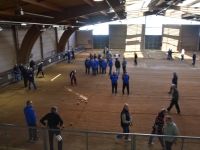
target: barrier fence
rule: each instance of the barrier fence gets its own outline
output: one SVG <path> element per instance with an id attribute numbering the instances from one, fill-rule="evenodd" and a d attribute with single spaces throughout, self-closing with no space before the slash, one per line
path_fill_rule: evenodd
<path id="1" fill-rule="evenodd" d="M 115 135 L 120 134 L 126 135 L 122 133 L 108 132 L 102 132 L 84 131 L 70 130 L 60 129 L 61 133 L 63 145 L 63 150 L 113 150 L 111 149 L 118 150 L 123 150 L 121 149 L 128 150 L 159 150 L 161 147 L 159 142 L 156 137 L 174 137 L 178 138 L 178 144 L 173 146 L 173 150 L 200 150 L 200 137 L 188 136 L 167 136 L 163 135 L 132 133 L 128 133 L 129 137 L 131 138 L 131 142 L 126 142 L 122 139 L 119 140 L 119 144 L 115 142 Z M 0 124 L 0 150 L 3 146 L 6 149 L 13 148 L 34 150 L 38 149 L 39 150 L 48 150 L 49 148 L 48 131 L 52 129 L 37 127 L 30 127 L 38 130 L 37 136 L 41 139 L 35 143 L 28 140 L 29 139 L 28 130 L 29 126 L 21 126 L 10 124 Z M 156 143 L 151 147 L 147 147 L 148 140 L 150 136 L 154 137 L 153 141 Z M 57 147 L 57 140 L 54 136 L 54 147 Z M 59 129 L 53 129 L 53 132 Z"/>

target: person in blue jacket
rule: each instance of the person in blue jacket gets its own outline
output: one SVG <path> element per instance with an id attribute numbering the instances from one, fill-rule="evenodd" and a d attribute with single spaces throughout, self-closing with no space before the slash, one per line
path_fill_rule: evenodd
<path id="1" fill-rule="evenodd" d="M 114 71 L 112 75 L 110 77 L 112 85 L 112 93 L 114 96 L 114 92 L 116 96 L 117 95 L 117 91 L 118 79 L 118 74 L 117 76 L 116 71 Z M 115 91 L 114 90 L 115 88 Z"/>
<path id="2" fill-rule="evenodd" d="M 26 102 L 27 106 L 24 108 L 24 113 L 26 120 L 27 123 L 29 127 L 37 127 L 36 121 L 37 121 L 35 112 L 33 108 L 33 102 L 29 100 L 29 101 Z M 38 138 L 37 137 L 37 129 L 29 128 L 29 140 L 35 142 L 36 142 L 40 139 Z"/>
<path id="3" fill-rule="evenodd" d="M 112 57 L 110 60 L 109 58 L 109 75 L 111 75 L 113 63 Z"/>
<path id="4" fill-rule="evenodd" d="M 129 96 L 129 74 L 128 76 L 127 72 L 124 72 L 123 76 L 122 74 L 123 85 L 122 92 L 124 96 L 124 91 L 126 87 L 127 89 L 127 93 Z"/>
<path id="5" fill-rule="evenodd" d="M 85 61 L 86 74 L 88 74 L 89 76 L 90 72 L 90 61 L 87 57 Z"/>
<path id="6" fill-rule="evenodd" d="M 107 63 L 104 58 L 102 61 L 102 74 L 106 74 Z"/>
<path id="7" fill-rule="evenodd" d="M 96 74 L 98 74 L 98 70 L 99 62 L 96 57 L 94 60 L 94 62 L 95 62 L 97 66 L 96 67 Z"/>
<path id="8" fill-rule="evenodd" d="M 99 62 L 99 74 L 102 74 L 102 61 L 103 63 L 102 57 L 100 57 Z"/>
<path id="9" fill-rule="evenodd" d="M 93 72 L 92 76 L 96 76 L 96 72 L 97 64 L 94 60 L 93 58 L 91 61 L 92 72 Z"/>
<path id="10" fill-rule="evenodd" d="M 175 71 L 173 74 L 172 82 L 172 86 L 174 84 L 176 87 L 177 88 L 178 81 L 178 77 Z M 172 87 L 171 87 L 169 92 L 167 93 L 171 94 L 172 92 Z"/>
<path id="11" fill-rule="evenodd" d="M 70 50 L 68 50 L 67 54 L 68 60 L 68 64 L 70 64 L 71 54 Z"/>
<path id="12" fill-rule="evenodd" d="M 195 66 L 196 58 L 196 52 L 194 52 L 193 57 L 193 61 L 192 66 L 194 67 Z"/>

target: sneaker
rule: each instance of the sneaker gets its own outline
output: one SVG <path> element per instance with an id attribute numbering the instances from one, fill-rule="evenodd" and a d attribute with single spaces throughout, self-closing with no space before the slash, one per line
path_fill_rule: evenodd
<path id="1" fill-rule="evenodd" d="M 38 137 L 35 141 L 34 139 L 33 142 L 36 142 L 40 140 Z"/>
<path id="2" fill-rule="evenodd" d="M 115 137 L 115 139 L 118 144 L 119 141 L 119 137 L 118 139 L 116 134 Z"/>
<path id="3" fill-rule="evenodd" d="M 152 143 L 148 143 L 148 146 L 150 146 L 154 145 L 153 141 Z"/>
<path id="4" fill-rule="evenodd" d="M 130 142 L 132 140 L 130 139 L 125 139 L 126 142 Z"/>

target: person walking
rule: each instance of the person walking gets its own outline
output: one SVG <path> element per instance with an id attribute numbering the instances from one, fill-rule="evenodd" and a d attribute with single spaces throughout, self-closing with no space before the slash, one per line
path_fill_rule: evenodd
<path id="1" fill-rule="evenodd" d="M 181 57 L 180 61 L 184 61 L 184 57 L 185 51 L 183 48 L 181 51 Z"/>
<path id="2" fill-rule="evenodd" d="M 172 99 L 170 105 L 167 109 L 169 112 L 174 105 L 175 105 L 175 106 L 177 110 L 176 114 L 177 113 L 180 114 L 180 109 L 178 103 L 179 97 L 179 93 L 177 89 L 175 84 L 174 83 L 171 87 L 173 90 Z"/>
<path id="3" fill-rule="evenodd" d="M 167 109 L 163 108 L 157 115 L 154 123 L 152 129 L 153 129 L 151 133 L 151 134 L 155 134 L 162 135 L 163 133 L 162 134 L 162 129 L 164 125 L 164 118 L 167 114 Z M 165 150 L 165 146 L 164 141 L 162 137 L 158 137 L 159 140 L 163 150 Z M 153 141 L 152 143 L 153 137 L 152 135 L 149 139 L 148 144 L 148 146 L 150 146 L 154 145 Z"/>
<path id="4" fill-rule="evenodd" d="M 192 66 L 194 67 L 195 66 L 196 58 L 196 52 L 194 52 L 192 59 L 193 57 L 193 61 Z"/>
<path id="5" fill-rule="evenodd" d="M 118 76 L 120 73 L 120 67 L 121 67 L 120 62 L 117 57 L 115 62 L 116 72 Z"/>
<path id="6" fill-rule="evenodd" d="M 37 128 L 31 128 L 32 127 L 37 127 L 36 121 L 37 123 L 37 121 L 35 112 L 33 108 L 33 102 L 30 100 L 26 102 L 26 106 L 27 105 L 24 109 L 24 113 L 26 120 L 27 123 L 30 128 L 29 128 L 29 140 L 35 142 L 36 142 L 40 139 L 37 137 Z"/>
<path id="7" fill-rule="evenodd" d="M 106 73 L 107 63 L 104 58 L 102 61 L 102 76 L 104 74 L 105 76 Z"/>
<path id="8" fill-rule="evenodd" d="M 126 87 L 127 89 L 127 93 L 129 96 L 129 74 L 128 76 L 127 72 L 124 72 L 123 76 L 122 74 L 123 85 L 122 92 L 124 96 L 124 91 Z"/>
<path id="9" fill-rule="evenodd" d="M 28 74 L 29 86 L 29 90 L 31 90 L 31 82 L 33 85 L 35 90 L 38 90 L 39 88 L 38 89 L 35 83 L 34 78 L 33 68 L 30 68 Z"/>
<path id="10" fill-rule="evenodd" d="M 75 51 L 72 47 L 71 54 L 72 52 L 72 59 L 75 60 Z"/>
<path id="11" fill-rule="evenodd" d="M 130 115 L 129 110 L 129 106 L 126 102 L 124 105 L 124 107 L 122 111 L 120 116 L 121 120 L 121 126 L 123 130 L 123 133 L 128 133 L 130 132 L 129 127 L 131 123 L 132 125 L 132 117 Z M 124 136 L 124 135 L 120 134 L 118 135 L 116 135 L 115 138 L 117 143 L 120 141 L 118 140 Z M 131 141 L 131 139 L 129 139 L 129 135 L 125 135 L 125 140 L 125 141 L 129 142 L 127 141 Z"/>
<path id="12" fill-rule="evenodd" d="M 116 96 L 117 95 L 117 91 L 118 79 L 118 74 L 117 76 L 116 71 L 114 71 L 112 75 L 110 77 L 112 85 L 112 93 L 114 96 L 114 92 Z M 114 90 L 115 88 L 115 91 Z"/>
<path id="13" fill-rule="evenodd" d="M 86 57 L 85 64 L 85 70 L 86 68 L 85 73 L 89 75 L 90 71 L 90 60 L 87 58 Z"/>
<path id="14" fill-rule="evenodd" d="M 75 85 L 73 84 L 77 85 L 77 80 L 75 74 L 76 74 L 76 70 L 72 70 L 74 71 L 71 71 L 70 76 L 71 82 L 71 86 Z"/>
<path id="15" fill-rule="evenodd" d="M 136 52 L 134 52 L 134 62 L 136 66 L 137 64 L 137 59 L 138 57 Z"/>
<path id="16" fill-rule="evenodd" d="M 29 72 L 28 71 L 27 66 L 24 66 L 23 76 L 24 82 L 24 86 L 27 87 L 28 77 Z"/>
<path id="17" fill-rule="evenodd" d="M 44 78 L 43 66 L 43 62 L 41 62 L 38 66 L 38 71 L 36 75 L 37 78 L 38 76 L 38 75 L 41 71 Z"/>
<path id="18" fill-rule="evenodd" d="M 127 62 L 125 58 L 123 58 L 122 65 L 123 73 L 126 72 L 126 68 Z"/>
<path id="19" fill-rule="evenodd" d="M 23 79 L 23 75 L 24 67 L 22 63 L 21 63 L 19 67 L 20 70 L 21 80 Z"/>
<path id="20" fill-rule="evenodd" d="M 68 60 L 68 64 L 72 63 L 70 62 L 71 58 L 71 53 L 69 49 L 67 53 Z"/>
<path id="21" fill-rule="evenodd" d="M 109 61 L 109 74 L 110 76 L 112 72 L 113 62 L 112 57 Z"/>
<path id="22" fill-rule="evenodd" d="M 167 116 L 165 120 L 166 124 L 165 126 L 164 124 L 163 130 L 163 134 L 166 135 L 173 136 L 177 136 L 178 134 L 178 129 L 176 124 L 175 124 L 170 116 Z M 165 142 L 165 146 L 166 150 L 172 150 L 171 148 L 173 144 L 177 144 L 177 138 L 171 137 L 164 137 Z"/>
<path id="23" fill-rule="evenodd" d="M 176 85 L 176 89 L 177 87 L 178 81 L 178 77 L 176 73 L 175 71 L 173 74 L 172 82 L 172 86 L 173 84 Z M 171 94 L 172 92 L 172 88 L 169 89 L 171 90 L 167 93 Z"/>
<path id="24" fill-rule="evenodd" d="M 33 74 L 35 70 L 35 63 L 33 59 L 32 58 L 29 64 L 31 69 L 32 67 L 33 69 Z"/>
<path id="25" fill-rule="evenodd" d="M 19 80 L 20 76 L 19 77 L 20 73 L 20 70 L 17 64 L 16 63 L 13 69 L 15 76 L 15 81 L 16 83 L 20 82 L 20 78 Z"/>
<path id="26" fill-rule="evenodd" d="M 48 130 L 49 136 L 49 138 L 50 150 L 54 150 L 54 145 L 53 138 L 54 134 L 55 134 L 58 140 L 58 150 L 62 150 L 62 142 L 61 131 L 59 129 L 63 127 L 63 121 L 57 112 L 58 110 L 59 109 L 55 106 L 54 105 L 51 109 L 51 113 L 46 114 L 43 118 L 41 118 L 40 122 L 45 126 L 50 129 Z"/>

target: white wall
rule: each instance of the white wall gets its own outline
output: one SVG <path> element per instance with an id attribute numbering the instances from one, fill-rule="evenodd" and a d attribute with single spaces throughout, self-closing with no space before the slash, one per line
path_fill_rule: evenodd
<path id="1" fill-rule="evenodd" d="M 14 39 L 12 30 L 4 30 L 0 32 L 0 72 L 4 72 L 5 71 L 13 68 L 15 63 L 17 62 L 16 55 L 16 53 Z"/>

